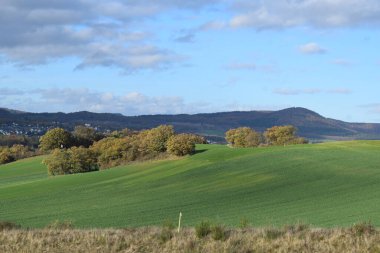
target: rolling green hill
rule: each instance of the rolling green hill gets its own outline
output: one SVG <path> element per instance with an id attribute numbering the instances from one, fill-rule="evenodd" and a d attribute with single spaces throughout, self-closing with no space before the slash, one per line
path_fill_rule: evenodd
<path id="1" fill-rule="evenodd" d="M 13 221 L 27 227 L 42 227 L 55 220 L 71 220 L 77 227 L 124 227 L 162 224 L 166 220 L 176 221 L 179 211 L 183 212 L 183 225 L 193 225 L 205 218 L 228 225 L 238 225 L 241 218 L 246 218 L 255 226 L 290 224 L 300 221 L 317 226 L 347 226 L 359 221 L 371 221 L 376 225 L 380 226 L 380 141 L 356 141 L 354 142 L 341 142 L 296 146 L 249 149 L 234 149 L 220 145 L 197 145 L 197 154 L 177 160 L 157 161 L 123 166 L 104 171 L 82 174 L 52 177 L 47 176 L 45 167 L 41 163 L 42 157 L 31 158 L 6 165 L 0 167 L 0 220 Z"/>

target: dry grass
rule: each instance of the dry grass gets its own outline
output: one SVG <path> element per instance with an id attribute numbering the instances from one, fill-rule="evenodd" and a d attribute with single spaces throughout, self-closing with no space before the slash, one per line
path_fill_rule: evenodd
<path id="1" fill-rule="evenodd" d="M 366 224 L 344 229 L 311 229 L 306 226 L 290 226 L 280 229 L 271 228 L 259 229 L 248 228 L 244 229 L 226 229 L 224 240 L 214 240 L 211 234 L 201 239 L 197 238 L 194 229 L 184 229 L 179 234 L 172 230 L 172 235 L 167 240 L 163 240 L 161 235 L 166 229 L 154 227 L 156 228 L 84 230 L 72 229 L 35 229 L 31 230 L 11 229 L 0 231 L 0 252 L 110 252 L 188 252 L 226 252 L 230 253 L 237 252 L 247 253 L 252 252 L 371 252 L 380 252 L 380 233 L 376 230 L 366 228 Z"/>

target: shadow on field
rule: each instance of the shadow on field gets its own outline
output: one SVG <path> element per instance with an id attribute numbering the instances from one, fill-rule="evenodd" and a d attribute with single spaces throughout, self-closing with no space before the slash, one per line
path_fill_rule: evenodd
<path id="1" fill-rule="evenodd" d="M 195 154 L 198 154 L 208 151 L 208 149 L 202 149 L 201 150 L 197 150 L 193 153 Z"/>

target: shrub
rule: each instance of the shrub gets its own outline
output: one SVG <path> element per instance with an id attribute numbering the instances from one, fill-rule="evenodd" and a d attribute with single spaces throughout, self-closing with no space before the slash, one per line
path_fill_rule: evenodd
<path id="1" fill-rule="evenodd" d="M 266 130 L 264 134 L 267 143 L 271 145 L 278 145 L 297 144 L 305 144 L 309 142 L 305 138 L 297 137 L 296 134 L 297 129 L 293 126 L 289 125 L 287 126 L 275 126 Z"/>
<path id="2" fill-rule="evenodd" d="M 170 220 L 165 220 L 162 225 L 163 228 L 167 228 L 171 230 L 175 228 L 175 224 Z"/>
<path id="3" fill-rule="evenodd" d="M 21 159 L 33 156 L 35 153 L 29 149 L 30 148 L 19 144 L 16 144 L 11 147 L 0 147 L 0 164 L 10 163 L 11 162 Z"/>
<path id="4" fill-rule="evenodd" d="M 50 156 L 44 159 L 43 162 L 48 168 L 48 175 L 59 175 L 79 173 L 94 171 L 98 170 L 98 167 L 96 155 L 92 150 L 86 148 L 80 147 L 72 147 L 71 149 L 65 150 L 55 149 Z"/>
<path id="5" fill-rule="evenodd" d="M 10 148 L 10 151 L 15 160 L 17 160 L 29 157 L 33 155 L 33 152 L 26 146 L 18 144 L 14 145 Z"/>
<path id="6" fill-rule="evenodd" d="M 296 223 L 298 224 L 286 225 L 285 225 L 283 229 L 285 232 L 294 233 L 302 232 L 309 229 L 310 227 L 309 225 L 302 223 Z"/>
<path id="7" fill-rule="evenodd" d="M 169 125 L 161 125 L 153 129 L 142 131 L 139 135 L 141 142 L 145 147 L 147 152 L 151 153 L 154 152 L 158 153 L 167 151 L 167 143 L 170 137 L 174 136 L 174 130 L 173 126 Z"/>
<path id="8" fill-rule="evenodd" d="M 192 140 L 194 144 L 208 144 L 208 143 L 205 137 L 195 134 L 188 134 L 189 138 L 190 139 Z"/>
<path id="9" fill-rule="evenodd" d="M 12 162 L 15 160 L 10 151 L 8 148 L 6 148 L 0 151 L 0 164 L 4 164 Z"/>
<path id="10" fill-rule="evenodd" d="M 239 227 L 242 229 L 247 228 L 249 225 L 249 220 L 245 217 L 244 217 L 240 219 Z"/>
<path id="11" fill-rule="evenodd" d="M 15 229 L 20 229 L 21 227 L 21 226 L 15 223 L 7 221 L 0 221 L 0 231 L 10 230 Z"/>
<path id="12" fill-rule="evenodd" d="M 58 148 L 69 148 L 74 145 L 74 141 L 73 137 L 70 132 L 67 131 L 61 128 L 55 128 L 46 132 L 40 139 L 40 144 L 39 146 L 42 151 L 50 151 Z"/>
<path id="13" fill-rule="evenodd" d="M 267 228 L 264 230 L 264 234 L 267 239 L 274 240 L 281 237 L 285 235 L 285 231 L 287 230 L 282 230 L 275 228 Z"/>
<path id="14" fill-rule="evenodd" d="M 77 146 L 81 146 L 88 147 L 94 143 L 95 141 L 99 141 L 100 139 L 104 138 L 104 136 L 96 131 L 94 128 L 83 126 L 76 126 L 73 132 L 73 136 L 75 140 L 75 145 Z"/>
<path id="15" fill-rule="evenodd" d="M 241 128 L 232 129 L 228 130 L 225 135 L 226 135 L 225 139 L 226 139 L 228 143 L 235 147 L 255 147 L 259 146 L 262 141 L 262 139 L 261 134 L 260 134 L 252 129 L 247 127 L 239 127 Z"/>
<path id="16" fill-rule="evenodd" d="M 351 233 L 352 233 L 355 235 L 361 236 L 362 235 L 374 234 L 376 232 L 376 228 L 372 225 L 370 221 L 368 222 L 363 222 L 356 224 L 353 225 L 350 229 Z"/>
<path id="17" fill-rule="evenodd" d="M 108 137 L 94 143 L 90 148 L 98 157 L 98 164 L 101 169 L 103 169 L 123 164 L 128 162 L 133 161 L 138 157 L 138 143 L 135 139 L 131 137 L 117 138 L 112 137 Z"/>
<path id="18" fill-rule="evenodd" d="M 196 236 L 199 238 L 203 238 L 207 236 L 211 231 L 211 225 L 209 221 L 201 221 L 200 223 L 195 226 Z"/>
<path id="19" fill-rule="evenodd" d="M 226 236 L 225 229 L 223 225 L 214 225 L 213 227 L 212 225 L 211 232 L 212 238 L 215 240 L 225 240 Z"/>
<path id="20" fill-rule="evenodd" d="M 189 154 L 193 154 L 195 151 L 195 144 L 190 134 L 179 134 L 171 137 L 168 141 L 168 152 L 175 155 L 180 156 L 188 155 Z"/>
<path id="21" fill-rule="evenodd" d="M 173 235 L 173 233 L 171 229 L 167 227 L 163 227 L 160 232 L 159 237 L 160 241 L 163 243 L 164 243 L 172 239 Z"/>
<path id="22" fill-rule="evenodd" d="M 63 221 L 55 220 L 46 226 L 46 228 L 51 229 L 63 230 L 72 229 L 74 228 L 72 221 L 67 220 Z"/>

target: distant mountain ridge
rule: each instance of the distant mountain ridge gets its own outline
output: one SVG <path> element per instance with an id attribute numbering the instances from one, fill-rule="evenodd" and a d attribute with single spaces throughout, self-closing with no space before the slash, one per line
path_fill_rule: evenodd
<path id="1" fill-rule="evenodd" d="M 380 139 L 380 124 L 364 123 L 350 123 L 334 119 L 326 118 L 315 112 L 301 107 L 294 107 L 276 111 L 240 111 L 211 113 L 167 115 L 157 115 L 125 116 L 121 114 L 107 113 L 94 113 L 85 111 L 70 113 L 32 113 L 0 108 L 0 128 L 12 124 L 16 124 L 20 127 L 43 126 L 48 128 L 50 127 L 59 126 L 70 129 L 79 124 L 90 124 L 97 127 L 102 130 L 113 130 L 125 128 L 139 129 L 150 128 L 163 124 L 172 124 L 178 132 L 190 132 L 197 133 L 218 139 L 222 138 L 226 130 L 242 126 L 251 127 L 258 131 L 262 131 L 275 125 L 293 125 L 297 127 L 299 135 L 307 138 L 319 140 L 372 139 Z"/>

